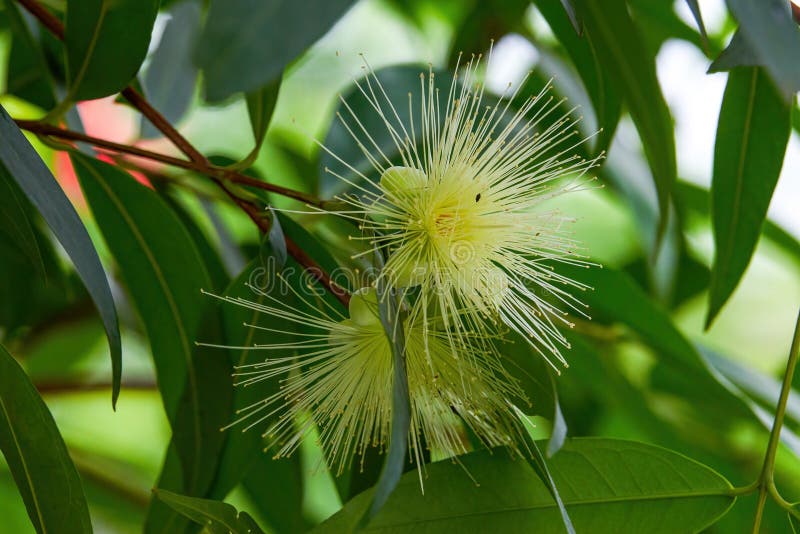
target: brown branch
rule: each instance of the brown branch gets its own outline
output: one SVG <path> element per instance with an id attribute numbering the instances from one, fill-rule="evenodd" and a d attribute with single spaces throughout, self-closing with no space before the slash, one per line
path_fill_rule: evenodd
<path id="1" fill-rule="evenodd" d="M 129 145 L 121 144 L 37 121 L 15 120 L 16 124 L 22 129 L 38 134 L 65 140 L 84 142 L 101 149 L 134 156 L 193 171 L 214 178 L 274 193 L 314 206 L 320 207 L 319 200 L 308 194 L 259 180 L 231 170 L 215 166 L 206 160 L 199 162 L 193 162 Z"/>
<path id="2" fill-rule="evenodd" d="M 21 5 L 35 17 L 52 33 L 59 39 L 63 40 L 65 35 L 63 23 L 40 4 L 34 0 L 17 0 Z"/>
<path id="3" fill-rule="evenodd" d="M 267 232 L 270 226 L 263 219 L 257 207 L 233 194 L 225 184 L 225 180 L 250 186 L 257 187 L 293 198 L 309 204 L 320 206 L 320 202 L 309 195 L 247 177 L 236 172 L 214 166 L 154 108 L 133 87 L 128 86 L 120 93 L 137 109 L 167 138 L 191 160 L 190 162 L 138 148 L 107 141 L 47 125 L 37 126 L 29 121 L 17 121 L 21 129 L 23 125 L 39 129 L 41 134 L 54 136 L 62 135 L 61 139 L 69 139 L 91 143 L 98 147 L 151 159 L 195 171 L 208 176 L 225 191 L 238 206 L 245 211 L 261 231 Z M 287 250 L 298 263 L 314 276 L 346 307 L 349 302 L 349 293 L 333 282 L 329 275 L 310 257 L 287 237 Z M 34 0 L 18 0 L 23 6 L 58 38 L 64 40 L 64 26 L 60 21 Z"/>

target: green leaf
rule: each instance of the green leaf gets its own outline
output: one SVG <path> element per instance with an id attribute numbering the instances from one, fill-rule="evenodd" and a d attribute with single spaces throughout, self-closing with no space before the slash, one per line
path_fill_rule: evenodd
<path id="1" fill-rule="evenodd" d="M 698 0 L 685 0 L 696 22 L 701 35 L 703 40 L 704 46 L 708 49 L 708 37 L 707 33 L 702 16 Z"/>
<path id="2" fill-rule="evenodd" d="M 800 534 L 800 503 L 796 503 L 792 505 L 792 511 L 787 512 L 787 516 L 793 533 L 796 534 Z"/>
<path id="3" fill-rule="evenodd" d="M 734 67 L 745 66 L 759 66 L 761 62 L 756 53 L 749 44 L 741 30 L 737 30 L 727 47 L 721 52 L 708 68 L 708 73 L 714 73 L 733 69 Z"/>
<path id="4" fill-rule="evenodd" d="M 695 184 L 687 182 L 678 182 L 678 186 L 676 192 L 682 204 L 687 208 L 695 212 L 705 216 L 709 215 L 710 196 L 709 191 Z M 773 221 L 766 219 L 763 225 L 762 232 L 765 237 L 774 243 L 797 261 L 800 262 L 800 242 L 795 237 Z"/>
<path id="5" fill-rule="evenodd" d="M 300 3 L 289 0 L 212 0 L 208 13 L 207 22 L 199 40 L 195 58 L 198 65 L 204 72 L 205 94 L 209 102 L 219 102 L 238 92 L 251 92 L 259 89 L 279 76 L 285 67 L 325 33 L 344 13 L 353 0 L 311 0 Z"/>
<path id="6" fill-rule="evenodd" d="M 11 49 L 9 53 L 6 92 L 17 96 L 46 110 L 54 107 L 56 103 L 52 77 L 49 72 L 47 64 L 40 45 L 34 38 L 28 26 L 12 0 L 3 0 L 2 4 L 5 8 L 12 33 Z"/>
<path id="7" fill-rule="evenodd" d="M 212 299 L 202 295 L 201 290 L 212 286 L 205 266 L 190 236 L 177 217 L 152 190 L 140 184 L 126 173 L 108 164 L 79 155 L 73 155 L 73 160 L 83 191 L 111 251 L 120 266 L 132 300 L 139 312 L 150 340 L 161 396 L 173 430 L 173 442 L 180 462 L 184 491 L 202 495 L 211 483 L 224 437 L 218 430 L 229 418 L 231 387 L 229 362 L 216 350 L 195 346 L 196 337 L 202 332 L 203 340 L 224 345 Z"/>
<path id="8" fill-rule="evenodd" d="M 411 424 L 411 412 L 405 350 L 405 336 L 400 309 L 400 297 L 395 294 L 394 290 L 386 286 L 385 280 L 379 277 L 376 287 L 380 320 L 391 348 L 393 362 L 391 431 L 388 450 L 377 482 L 375 486 L 369 510 L 361 517 L 360 526 L 366 526 L 381 510 L 397 486 L 401 478 L 408 448 L 409 435 Z M 376 264 L 376 272 L 380 272 L 384 266 L 382 253 L 376 248 L 374 252 Z"/>
<path id="9" fill-rule="evenodd" d="M 67 64 L 68 100 L 85 100 L 99 98 L 119 92 L 133 80 L 146 54 L 159 4 L 159 0 L 82 0 L 68 2 L 65 23 L 65 40 Z"/>
<path id="10" fill-rule="evenodd" d="M 577 532 L 646 532 L 650 534 L 700 531 L 712 524 L 728 510 L 734 501 L 729 483 L 721 476 L 705 466 L 672 451 L 636 442 L 597 438 L 568 440 L 563 448 L 550 462 L 550 467 Z M 387 533 L 416 532 L 512 532 L 562 533 L 563 529 L 556 506 L 549 492 L 527 464 L 520 459 L 512 460 L 504 450 L 478 452 L 459 457 L 459 463 L 448 460 L 428 465 L 424 496 L 416 472 L 405 475 L 382 511 L 373 520 L 367 529 Z M 344 508 L 314 531 L 319 533 L 349 531 L 372 495 L 369 490 L 347 503 Z"/>
<path id="11" fill-rule="evenodd" d="M 188 108 L 194 93 L 198 72 L 192 60 L 192 52 L 200 31 L 201 15 L 199 3 L 195 0 L 183 0 L 170 8 L 169 13 L 171 17 L 165 26 L 157 48 L 153 53 L 142 81 L 144 92 L 150 102 L 170 123 L 175 124 L 183 117 Z M 162 134 L 146 118 L 142 117 L 142 137 L 157 137 Z"/>
<path id="12" fill-rule="evenodd" d="M 55 532 L 67 534 L 91 533 L 92 529 L 87 504 L 78 474 L 51 414 L 26 374 L 13 357 L 0 344 L 0 447 L 13 476 L 36 531 L 40 533 Z"/>
<path id="13" fill-rule="evenodd" d="M 566 50 L 583 82 L 595 112 L 598 127 L 604 129 L 598 136 L 595 148 L 596 153 L 607 150 L 615 133 L 621 112 L 621 104 L 619 95 L 611 81 L 609 72 L 600 64 L 597 47 L 590 35 L 578 36 L 564 10 L 556 0 L 539 0 L 536 5 L 561 44 Z"/>
<path id="14" fill-rule="evenodd" d="M 347 190 L 350 185 L 325 170 L 330 169 L 349 180 L 356 181 L 360 180 L 357 173 L 361 173 L 369 177 L 373 167 L 340 119 L 335 119 L 332 124 L 325 138 L 324 146 L 327 150 L 322 153 L 319 164 L 320 184 L 320 197 L 330 198 Z M 396 145 L 380 116 L 365 97 L 354 85 L 343 96 L 344 102 L 336 109 L 350 125 L 355 115 L 380 149 L 390 160 L 398 155 Z M 420 103 L 420 73 L 427 72 L 427 67 L 416 65 L 404 65 L 380 69 L 374 73 L 384 90 L 388 99 L 397 110 L 408 110 L 408 94 L 412 93 L 416 107 Z M 452 75 L 447 71 L 434 70 L 436 86 L 442 91 L 446 91 L 452 81 Z M 408 124 L 408 114 L 398 111 L 404 124 Z M 367 81 L 363 79 L 358 81 L 364 87 Z M 419 113 L 418 108 L 414 108 L 413 113 Z M 370 80 L 371 84 L 375 85 L 375 80 Z"/>
<path id="15" fill-rule="evenodd" d="M 154 489 L 155 495 L 174 509 L 186 517 L 199 524 L 204 526 L 206 530 L 212 534 L 263 534 L 263 532 L 251 516 L 244 512 L 238 512 L 232 505 L 218 501 L 188 497 L 164 490 Z"/>
<path id="16" fill-rule="evenodd" d="M 119 393 L 121 374 L 121 344 L 117 316 L 108 282 L 94 247 L 78 215 L 47 167 L 1 105 L 0 108 L 0 153 L 0 163 L 14 179 L 45 220 L 71 259 L 79 276 L 86 286 L 97 308 L 103 322 L 109 343 L 112 366 L 112 404 L 116 404 Z"/>
<path id="17" fill-rule="evenodd" d="M 781 0 L 763 0 L 756 2 L 749 0 L 727 0 L 727 5 L 740 25 L 740 29 L 746 42 L 765 67 L 776 84 L 786 96 L 791 95 L 800 90 L 800 65 L 796 59 L 800 54 L 800 30 L 792 17 L 788 3 Z"/>
<path id="18" fill-rule="evenodd" d="M 229 353 L 233 367 L 256 363 L 265 359 L 265 352 L 251 349 L 257 344 L 272 344 L 292 341 L 295 337 L 285 332 L 292 332 L 295 328 L 294 324 L 281 318 L 236 305 L 225 303 L 222 308 L 227 343 L 234 347 Z M 259 455 L 264 454 L 263 428 L 268 427 L 271 421 L 266 420 L 262 426 L 244 431 L 250 422 L 244 421 L 226 430 L 226 444 L 220 456 L 218 474 L 208 494 L 214 498 L 222 498 L 242 480 Z M 291 299 L 279 284 L 274 284 L 276 272 L 268 270 L 271 265 L 263 266 L 260 258 L 249 263 L 225 291 L 225 297 L 241 297 L 260 304 L 268 301 L 268 297 L 256 292 L 249 286 L 253 286 L 284 301 Z M 271 380 L 263 381 L 251 387 L 236 387 L 234 391 L 233 413 L 278 392 L 280 377 Z M 279 354 L 271 353 L 272 358 Z M 225 421 L 226 425 L 234 421 Z M 292 268 L 297 268 L 293 262 Z M 292 462 L 300 460 L 293 458 Z"/>
<path id="19" fill-rule="evenodd" d="M 527 461 L 541 481 L 545 486 L 555 502 L 559 512 L 560 520 L 568 534 L 575 534 L 575 529 L 562 499 L 555 481 L 547 465 L 547 462 L 536 442 L 530 438 L 530 434 L 526 434 L 526 446 L 531 454 L 531 458 Z M 532 426 L 527 418 L 523 418 L 523 423 L 527 428 L 527 432 L 530 432 Z"/>
<path id="20" fill-rule="evenodd" d="M 243 482 L 243 486 L 260 513 L 260 517 L 264 517 L 275 532 L 283 533 L 306 532 L 310 527 L 303 514 L 303 493 L 304 493 L 301 456 L 299 451 L 290 458 L 274 459 L 266 454 L 261 455 L 249 466 Z"/>
<path id="21" fill-rule="evenodd" d="M 249 118 L 254 137 L 255 144 L 253 149 L 242 163 L 242 167 L 247 167 L 256 159 L 265 139 L 266 135 L 277 101 L 281 82 L 281 78 L 277 78 L 260 89 L 246 94 L 246 101 Z"/>
<path id="22" fill-rule="evenodd" d="M 608 74 L 618 93 L 623 96 L 643 143 L 646 156 L 652 171 L 659 202 L 660 219 L 658 235 L 663 235 L 668 217 L 669 200 L 676 177 L 676 166 L 674 132 L 669 110 L 661 92 L 656 74 L 655 59 L 644 45 L 638 29 L 631 18 L 623 0 L 581 0 L 575 3 L 580 7 L 586 31 L 593 44 L 599 62 Z"/>
<path id="23" fill-rule="evenodd" d="M 574 30 L 577 35 L 581 36 L 583 32 L 582 23 L 577 14 L 574 7 L 572 5 L 571 0 L 560 0 L 561 5 L 562 4 L 564 11 L 568 17 L 571 24 Z"/>
<path id="24" fill-rule="evenodd" d="M 519 381 L 519 385 L 530 401 L 531 406 L 523 406 L 522 411 L 528 415 L 539 415 L 552 421 L 553 425 L 552 433 L 547 446 L 547 456 L 551 457 L 561 448 L 567 433 L 567 426 L 562 413 L 558 398 L 558 393 L 552 369 L 544 359 L 538 354 L 534 350 L 525 339 L 515 334 L 512 338 L 512 342 L 503 344 L 502 348 L 503 358 L 503 366 Z"/>
<path id="25" fill-rule="evenodd" d="M 729 76 L 720 111 L 715 149 L 711 199 L 711 206 L 715 245 L 715 256 L 712 269 L 706 327 L 710 325 L 737 286 L 754 252 L 774 189 L 778 180 L 791 129 L 791 108 L 783 99 L 762 68 L 751 67 L 733 70 Z"/>
<path id="26" fill-rule="evenodd" d="M 0 163 L 0 237 L 4 236 L 9 244 L 20 251 L 41 276 L 45 277 L 45 269 L 44 262 L 33 227 L 30 220 L 30 213 L 27 205 L 24 201 L 23 194 L 4 166 Z"/>

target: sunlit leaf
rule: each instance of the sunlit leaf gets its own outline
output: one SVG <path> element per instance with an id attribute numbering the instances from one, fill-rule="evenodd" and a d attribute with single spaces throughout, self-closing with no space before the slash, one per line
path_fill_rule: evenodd
<path id="1" fill-rule="evenodd" d="M 11 355 L 0 344 L 0 447 L 24 501 L 31 520 L 38 533 L 57 532 L 67 534 L 83 534 L 92 532 L 88 509 L 80 479 L 62 438 L 50 412 L 23 370 Z"/>
<path id="2" fill-rule="evenodd" d="M 735 500 L 725 479 L 707 467 L 672 451 L 635 442 L 597 438 L 567 440 L 562 450 L 549 461 L 550 469 L 575 526 L 576 532 L 635 532 L 664 533 L 701 531 L 724 514 Z M 382 511 L 365 530 L 389 533 L 449 531 L 456 532 L 514 531 L 545 533 L 564 533 L 558 510 L 549 492 L 523 459 L 512 459 L 502 450 L 478 452 L 459 457 L 458 463 L 447 460 L 428 465 L 424 495 L 416 472 L 405 475 Z M 342 510 L 320 526 L 315 532 L 342 532 L 352 528 L 371 497 L 370 490 L 349 501 Z"/>
<path id="3" fill-rule="evenodd" d="M 145 57 L 159 4 L 158 0 L 83 0 L 68 2 L 65 23 L 65 38 L 69 95 L 72 100 L 83 100 L 103 97 L 118 92 L 132 81 Z"/>
<path id="4" fill-rule="evenodd" d="M 784 100 L 762 68 L 751 67 L 732 71 L 729 76 L 719 118 L 715 148 L 711 203 L 712 219 L 715 243 L 715 256 L 712 271 L 709 298 L 709 308 L 706 325 L 710 325 L 738 284 L 754 252 L 774 189 L 778 180 L 791 128 L 791 108 Z"/>

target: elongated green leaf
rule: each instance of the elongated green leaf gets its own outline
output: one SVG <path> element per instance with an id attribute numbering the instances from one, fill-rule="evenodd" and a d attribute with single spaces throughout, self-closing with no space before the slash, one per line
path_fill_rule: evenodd
<path id="1" fill-rule="evenodd" d="M 18 249 L 24 255 L 40 275 L 45 276 L 44 261 L 30 220 L 30 216 L 26 206 L 21 192 L 13 179 L 2 164 L 0 164 L 0 236 L 5 236 L 8 244 Z"/>
<path id="2" fill-rule="evenodd" d="M 185 384 L 190 388 L 196 388 L 191 361 L 192 349 L 205 300 L 200 290 L 211 285 L 201 259 L 188 234 L 177 218 L 156 194 L 133 179 L 130 175 L 108 164 L 74 154 L 73 160 L 84 194 L 111 251 L 120 266 L 134 302 L 139 310 L 150 340 L 161 392 L 167 414 L 173 419 Z"/>
<path id="3" fill-rule="evenodd" d="M 273 344 L 292 341 L 294 336 L 284 333 L 293 331 L 294 325 L 278 317 L 235 305 L 225 303 L 222 309 L 226 338 L 229 344 L 236 348 L 229 351 L 233 367 L 256 363 L 265 359 L 266 352 L 252 349 L 257 344 Z M 226 443 L 220 457 L 218 474 L 208 494 L 213 498 L 222 498 L 243 479 L 250 466 L 264 451 L 265 444 L 262 434 L 272 421 L 266 420 L 257 428 L 245 430 L 249 423 L 244 421 L 226 430 Z M 225 291 L 225 296 L 243 298 L 260 304 L 269 302 L 268 297 L 253 290 L 251 286 L 283 301 L 291 301 L 286 289 L 275 283 L 277 271 L 275 263 L 263 263 L 258 259 L 249 263 Z M 251 387 L 237 387 L 234 392 L 234 411 L 247 407 L 278 392 L 280 376 Z M 270 357 L 282 357 L 272 351 Z M 296 264 L 292 263 L 292 268 L 297 269 Z M 293 457 L 292 462 L 300 460 Z"/>
<path id="4" fill-rule="evenodd" d="M 281 79 L 277 78 L 260 89 L 246 94 L 246 101 L 250 122 L 254 137 L 255 145 L 252 151 L 244 161 L 246 167 L 255 160 L 265 139 L 268 127 L 273 114 L 278 97 Z"/>
<path id="5" fill-rule="evenodd" d="M 791 129 L 791 107 L 784 100 L 763 69 L 753 67 L 734 70 L 730 73 L 720 112 L 715 149 L 711 207 L 715 244 L 715 256 L 712 271 L 709 298 L 709 309 L 706 326 L 710 325 L 738 284 L 754 252 L 774 189 L 778 180 Z"/>
<path id="6" fill-rule="evenodd" d="M 644 45 L 638 30 L 630 16 L 623 0 L 579 0 L 574 3 L 579 6 L 587 33 L 592 41 L 599 62 L 608 73 L 618 93 L 623 96 L 643 143 L 645 154 L 651 167 L 658 195 L 660 215 L 659 236 L 665 231 L 670 197 L 676 177 L 676 166 L 674 133 L 669 111 L 660 89 L 655 68 L 655 59 Z"/>
<path id="7" fill-rule="evenodd" d="M 698 0 L 685 0 L 696 22 L 706 48 L 708 47 L 708 37 L 707 33 L 700 8 Z"/>
<path id="8" fill-rule="evenodd" d="M 75 154 L 73 160 L 83 191 L 112 253 L 116 259 L 147 331 L 155 363 L 159 389 L 173 430 L 173 442 L 180 462 L 184 491 L 203 495 L 211 483 L 224 437 L 218 430 L 229 418 L 231 388 L 229 363 L 224 354 L 194 345 L 200 332 L 204 341 L 224 345 L 215 309 L 209 309 L 212 300 L 201 294 L 201 290 L 212 286 L 205 265 L 190 236 L 177 217 L 155 193 L 116 167 Z"/>
<path id="9" fill-rule="evenodd" d="M 67 82 L 70 100 L 83 100 L 104 97 L 120 91 L 133 80 L 146 54 L 159 4 L 159 0 L 82 0 L 67 2 L 65 25 L 65 34 Z"/>
<path id="10" fill-rule="evenodd" d="M 170 123 L 175 124 L 182 118 L 188 108 L 194 93 L 198 72 L 192 60 L 193 49 L 199 36 L 201 17 L 199 1 L 194 0 L 183 0 L 169 9 L 170 19 L 165 26 L 157 48 L 153 53 L 142 81 L 144 93 L 150 102 Z M 148 120 L 142 117 L 142 137 L 157 137 L 161 134 Z"/>
<path id="11" fill-rule="evenodd" d="M 704 188 L 688 182 L 679 182 L 677 192 L 681 202 L 687 209 L 705 216 L 709 216 L 710 197 L 710 193 Z M 800 263 L 800 242 L 793 236 L 773 221 L 766 219 L 763 225 L 762 232 L 765 237 L 774 243 Z"/>
<path id="12" fill-rule="evenodd" d="M 50 412 L 23 370 L 10 354 L 0 344 L 0 447 L 24 501 L 32 523 L 39 533 L 55 532 L 67 534 L 80 534 L 92 532 L 88 509 L 80 479 Z"/>
<path id="13" fill-rule="evenodd" d="M 221 101 L 238 92 L 250 92 L 260 88 L 277 77 L 287 65 L 324 34 L 344 13 L 353 0 L 311 0 L 300 3 L 289 0 L 213 0 L 210 7 L 205 28 L 198 43 L 196 61 L 204 72 L 206 98 L 212 102 Z"/>
<path id="14" fill-rule="evenodd" d="M 754 50 L 748 43 L 746 38 L 741 30 L 737 30 L 727 47 L 720 53 L 708 68 L 709 73 L 719 72 L 729 70 L 741 66 L 758 66 L 762 63 Z"/>
<path id="15" fill-rule="evenodd" d="M 204 526 L 207 531 L 213 534 L 263 534 L 263 532 L 250 515 L 245 512 L 239 512 L 231 505 L 223 502 L 189 497 L 163 490 L 153 490 L 157 497 L 165 502 L 174 509 L 186 517 L 199 524 Z"/>
<path id="16" fill-rule="evenodd" d="M 557 0 L 540 0 L 536 4 L 552 30 L 571 58 L 591 100 L 597 119 L 598 127 L 604 129 L 598 136 L 595 146 L 595 153 L 607 150 L 611 142 L 619 120 L 621 111 L 620 97 L 610 79 L 610 75 L 599 62 L 598 51 L 591 35 L 578 36 L 571 25 L 571 21 Z"/>
<path id="17" fill-rule="evenodd" d="M 740 28 L 746 42 L 765 67 L 776 84 L 786 96 L 791 95 L 800 90 L 800 64 L 796 61 L 800 53 L 800 30 L 792 18 L 788 3 L 781 0 L 761 0 L 757 2 L 750 0 L 727 0 L 727 5 L 740 24 Z"/>
<path id="18" fill-rule="evenodd" d="M 582 23 L 577 14 L 572 4 L 571 0 L 560 0 L 564 10 L 576 34 L 580 36 L 583 32 Z"/>
<path id="19" fill-rule="evenodd" d="M 40 45 L 34 38 L 13 0 L 3 0 L 2 5 L 5 9 L 12 32 L 11 50 L 9 55 L 6 91 L 38 106 L 46 110 L 52 108 L 56 104 L 52 78 Z"/>
<path id="20" fill-rule="evenodd" d="M 109 343 L 112 366 L 112 405 L 117 403 L 121 378 L 121 346 L 117 314 L 105 274 L 93 245 L 78 215 L 47 167 L 3 108 L 0 106 L 0 162 L 14 179 L 45 220 L 69 256 L 92 298 L 102 319 Z"/>
<path id="21" fill-rule="evenodd" d="M 391 433 L 388 451 L 372 497 L 371 505 L 360 521 L 360 526 L 366 526 L 380 511 L 395 489 L 402 475 L 408 447 L 408 439 L 411 423 L 411 412 L 405 350 L 405 337 L 400 310 L 400 302 L 393 290 L 387 287 L 384 280 L 379 277 L 377 287 L 378 310 L 381 322 L 391 348 L 393 364 L 392 395 L 392 410 Z M 376 247 L 375 251 L 376 273 L 383 269 L 383 255 Z"/>
<path id="22" fill-rule="evenodd" d="M 698 532 L 710 525 L 728 510 L 735 499 L 730 493 L 731 486 L 724 478 L 705 466 L 669 450 L 630 441 L 592 438 L 568 440 L 562 450 L 550 462 L 551 471 L 569 511 L 577 532 L 646 532 L 651 533 Z M 555 503 L 541 481 L 521 459 L 510 459 L 503 450 L 493 452 L 484 451 L 459 457 L 459 463 L 444 461 L 429 465 L 423 496 L 416 473 L 405 475 L 383 510 L 366 529 L 388 533 L 415 532 L 518 532 L 563 533 Z M 343 510 L 321 525 L 315 532 L 343 532 L 353 525 L 370 496 L 369 490 L 346 504 Z"/>

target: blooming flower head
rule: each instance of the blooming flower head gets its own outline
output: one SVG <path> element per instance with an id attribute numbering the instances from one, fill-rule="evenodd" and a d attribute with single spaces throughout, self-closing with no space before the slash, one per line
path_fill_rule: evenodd
<path id="1" fill-rule="evenodd" d="M 302 333 L 292 333 L 295 340 L 288 343 L 252 347 L 268 352 L 264 362 L 237 367 L 238 385 L 251 386 L 265 380 L 283 378 L 278 392 L 240 411 L 240 420 L 250 420 L 248 428 L 269 420 L 265 434 L 276 448 L 276 456 L 286 456 L 292 453 L 315 426 L 319 429 L 319 441 L 337 475 L 350 465 L 355 455 L 363 457 L 368 446 L 386 448 L 391 431 L 393 358 L 389 340 L 379 318 L 375 290 L 362 290 L 352 296 L 347 319 L 333 309 L 299 310 L 263 292 L 263 304 L 237 298 L 223 299 L 301 327 Z M 512 401 L 525 398 L 495 359 L 482 359 L 475 353 L 472 358 L 455 359 L 444 337 L 431 328 L 426 330 L 428 341 L 423 341 L 421 326 L 408 325 L 405 355 L 411 413 L 409 440 L 411 454 L 420 469 L 425 446 L 446 456 L 453 456 L 467 452 L 469 447 L 462 430 L 462 421 L 487 447 L 506 446 L 519 451 L 515 444 L 522 429 L 513 412 Z M 283 354 L 295 352 L 296 356 L 274 357 L 278 351 Z"/>
<path id="2" fill-rule="evenodd" d="M 558 274 L 557 262 L 583 264 L 578 246 L 565 229 L 566 218 L 557 211 L 543 208 L 546 200 L 581 187 L 584 174 L 595 165 L 598 159 L 586 160 L 575 154 L 577 146 L 585 141 L 574 128 L 579 119 L 560 113 L 547 88 L 511 109 L 520 89 L 489 104 L 483 84 L 475 81 L 481 60 L 478 56 L 456 73 L 443 103 L 432 70 L 421 76 L 421 99 L 416 109 L 410 94 L 408 118 L 403 121 L 372 70 L 356 87 L 384 123 L 399 156 L 392 162 L 345 101 L 349 116 L 339 116 L 380 179 L 371 179 L 346 162 L 338 160 L 361 178 L 362 184 L 336 174 L 353 186 L 356 193 L 337 198 L 349 206 L 339 213 L 358 221 L 365 238 L 390 254 L 381 274 L 392 287 L 403 288 L 412 301 L 411 319 L 420 318 L 423 325 L 431 324 L 430 313 L 438 316 L 451 340 L 463 332 L 482 333 L 500 326 L 509 327 L 526 337 L 534 348 L 550 362 L 553 357 L 565 364 L 558 345 L 569 346 L 555 323 L 568 322 L 560 308 L 566 306 L 581 311 L 581 306 L 563 287 L 567 285 L 582 286 Z"/>

